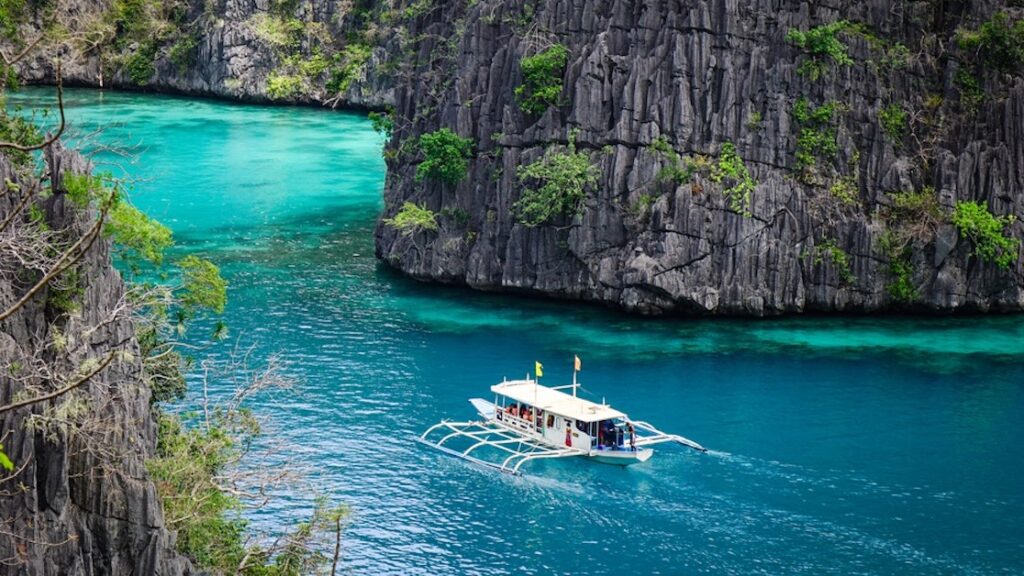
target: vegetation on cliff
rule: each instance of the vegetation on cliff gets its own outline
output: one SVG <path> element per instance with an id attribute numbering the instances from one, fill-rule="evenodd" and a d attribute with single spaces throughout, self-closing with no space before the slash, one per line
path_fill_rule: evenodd
<path id="1" fill-rule="evenodd" d="M 575 136 L 571 133 L 565 148 L 553 146 L 548 148 L 540 159 L 521 168 L 518 174 L 519 180 L 528 186 L 523 189 L 521 197 L 514 205 L 520 222 L 531 227 L 547 222 L 558 216 L 574 216 L 579 212 L 587 191 L 595 186 L 598 180 L 598 170 L 592 163 L 589 155 L 576 149 Z"/>
<path id="2" fill-rule="evenodd" d="M 417 166 L 416 179 L 420 181 L 426 178 L 432 178 L 450 184 L 455 184 L 462 180 L 466 174 L 474 143 L 470 139 L 461 137 L 449 128 L 442 128 L 433 132 L 422 135 L 419 140 L 419 148 L 424 157 L 423 161 Z"/>
<path id="3" fill-rule="evenodd" d="M 84 158 L 63 148 L 60 140 L 65 124 L 58 64 L 58 127 L 45 136 L 28 113 L 13 113 L 0 104 L 0 170 L 4 175 L 0 221 L 1 322 L 5 331 L 42 320 L 46 323 L 2 352 L 9 372 L 0 391 L 0 414 L 20 429 L 6 429 L 3 439 L 35 433 L 82 467 L 77 473 L 89 477 L 95 465 L 115 474 L 125 451 L 150 457 L 148 469 L 161 501 L 165 526 L 178 531 L 177 548 L 199 567 L 214 574 L 297 575 L 337 568 L 338 545 L 346 509 L 321 503 L 309 521 L 276 538 L 251 533 L 242 516 L 243 511 L 264 502 L 266 492 L 283 481 L 294 482 L 293 468 L 268 476 L 246 462 L 267 457 L 253 448 L 261 426 L 243 402 L 268 386 L 290 385 L 272 366 L 259 372 L 238 364 L 206 366 L 205 374 L 217 374 L 221 382 L 239 381 L 229 402 L 208 401 L 204 383 L 200 419 L 192 418 L 176 404 L 174 412 L 163 412 L 164 403 L 182 400 L 187 393 L 182 373 L 191 364 L 180 340 L 192 320 L 224 311 L 228 288 L 216 265 L 196 255 L 179 256 L 169 230 L 130 204 L 127 183 L 108 174 L 94 174 Z M 33 490 L 35 461 L 23 450 L 15 456 L 0 450 L 2 508 L 13 514 L 0 521 L 0 557 L 12 567 L 41 561 L 35 556 L 79 538 L 73 531 L 53 543 L 22 532 L 39 510 L 17 508 L 19 493 Z M 135 430 L 111 429 L 111 415 L 110 396 L 131 398 L 140 388 L 153 401 L 152 412 L 138 421 L 127 420 L 123 425 L 147 429 L 154 414 L 160 422 L 155 446 L 121 444 Z M 119 2 L 118 30 L 133 34 L 144 33 L 130 23 L 149 5 L 144 2 Z M 94 561 L 134 554 L 113 541 L 101 544 Z M 109 241 L 128 286 L 123 288 L 105 252 Z M 148 565 L 168 557 L 131 557 L 132 564 L 161 571 L 170 567 Z M 216 321 L 211 343 L 226 334 L 223 324 Z M 16 63 L 7 45 L 2 52 L 6 67 Z M 129 330 L 113 340 L 119 326 Z M 161 524 L 140 529 L 164 530 Z"/>

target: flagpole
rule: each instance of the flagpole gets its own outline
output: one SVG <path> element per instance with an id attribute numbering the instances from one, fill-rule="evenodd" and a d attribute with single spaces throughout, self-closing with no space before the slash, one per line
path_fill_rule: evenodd
<path id="1" fill-rule="evenodd" d="M 574 360 L 573 382 L 573 396 L 576 397 L 577 395 L 577 372 L 578 372 L 575 367 L 575 357 Z"/>

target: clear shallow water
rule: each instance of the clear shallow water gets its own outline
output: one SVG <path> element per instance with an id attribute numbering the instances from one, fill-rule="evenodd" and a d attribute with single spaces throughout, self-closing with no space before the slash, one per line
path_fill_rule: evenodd
<path id="1" fill-rule="evenodd" d="M 373 259 L 372 228 L 382 205 L 383 166 L 378 138 L 359 115 L 69 90 L 69 116 L 80 134 L 102 127 L 98 142 L 131 144 L 136 163 L 103 152 L 96 157 L 139 178 L 132 200 L 174 229 L 180 248 L 217 260 L 230 283 L 226 322 L 244 345 L 255 344 L 257 356 L 280 351 L 302 386 L 299 394 L 261 398 L 258 409 L 275 417 L 273 436 L 287 445 L 288 456 L 314 465 L 322 489 L 355 509 L 343 550 L 347 569 L 356 574 L 1020 574 L 1024 563 L 1024 317 L 942 319 L 806 318 L 765 321 L 660 321 L 625 317 L 593 308 L 493 296 L 416 284 L 382 270 Z M 426 450 L 411 439 L 439 418 L 468 419 L 474 415 L 465 398 L 486 395 L 488 385 L 504 376 L 521 376 L 540 359 L 551 382 L 568 378 L 573 352 L 584 358 L 583 387 L 634 416 L 696 439 L 713 450 L 709 455 L 662 447 L 650 462 L 626 469 L 576 462 L 531 463 L 527 477 L 511 479 Z M 311 502 L 297 493 L 252 519 L 261 526 L 288 524 L 307 515 Z M 10 99 L 24 105 L 52 102 L 48 91 L 32 89 Z"/>

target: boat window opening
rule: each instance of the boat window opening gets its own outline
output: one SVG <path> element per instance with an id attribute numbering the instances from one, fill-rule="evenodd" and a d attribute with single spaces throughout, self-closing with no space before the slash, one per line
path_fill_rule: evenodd
<path id="1" fill-rule="evenodd" d="M 587 431 L 587 423 L 581 420 L 577 420 L 576 423 L 577 429 L 582 432 L 586 433 Z"/>
<path id="2" fill-rule="evenodd" d="M 547 427 L 549 428 L 553 428 L 554 426 L 554 417 L 553 413 L 548 415 L 547 423 Z"/>

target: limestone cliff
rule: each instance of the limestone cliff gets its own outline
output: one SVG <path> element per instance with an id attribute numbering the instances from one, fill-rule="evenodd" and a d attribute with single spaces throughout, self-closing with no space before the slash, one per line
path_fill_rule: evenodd
<path id="1" fill-rule="evenodd" d="M 377 254 L 388 264 L 418 279 L 604 303 L 643 313 L 768 315 L 809 311 L 952 310 L 1020 310 L 1024 305 L 1024 270 L 1016 254 L 1007 268 L 978 257 L 972 244 L 950 221 L 957 202 L 978 201 L 1008 223 L 1005 233 L 1018 240 L 1024 233 L 1024 86 L 1019 66 L 997 69 L 958 39 L 958 30 L 976 30 L 1000 9 L 1016 20 L 1024 16 L 1019 5 L 987 1 L 896 2 L 881 0 L 841 3 L 694 1 L 483 0 L 439 3 L 414 20 L 407 36 L 417 41 L 395 88 L 395 135 L 389 145 L 385 219 L 377 228 Z M 601 174 L 577 212 L 533 227 L 522 224 L 514 207 L 526 184 L 516 174 L 546 151 L 565 144 L 571 130 Z M 558 101 L 540 115 L 524 111 L 515 94 L 523 79 L 520 61 L 558 43 L 569 50 Z M 414 177 L 423 156 L 416 145 L 420 137 L 445 126 L 473 141 L 467 177 L 455 184 Z M 714 171 L 727 145 L 733 145 L 755 186 L 746 204 L 731 204 L 725 190 L 736 183 Z M 843 64 L 801 45 L 790 33 L 838 23 L 835 35 L 851 61 Z M 388 222 L 408 200 L 434 212 L 440 229 L 402 233 Z M 687 160 L 683 178 L 658 178 L 665 167 Z"/>
<path id="2" fill-rule="evenodd" d="M 77 307 L 57 312 L 57 295 L 48 287 L 0 325 L 0 406 L 55 389 L 81 372 L 86 373 L 109 356 L 113 361 L 83 385 L 53 402 L 43 402 L 0 413 L 0 442 L 15 466 L 13 473 L 0 468 L 0 573 L 26 575 L 150 575 L 175 576 L 193 573 L 191 563 L 175 551 L 173 534 L 165 527 L 159 498 L 144 465 L 156 448 L 156 425 L 150 402 L 150 390 L 141 383 L 141 364 L 133 324 L 125 309 L 125 286 L 110 261 L 110 242 L 101 238 L 92 245 L 74 277 Z M 96 217 L 73 206 L 65 194 L 54 194 L 45 201 L 45 230 L 71 230 L 77 238 L 92 227 Z M 6 183 L 0 199 L 0 221 L 5 221 L 19 198 L 38 182 L 13 170 L 7 156 L 0 156 L 0 178 Z M 26 289 L 32 275 L 8 275 L 19 266 L 7 258 L 18 250 L 2 251 L 4 276 L 0 281 L 0 309 L 6 310 Z M 49 175 L 59 181 L 64 174 L 87 171 L 86 162 L 74 152 L 58 150 L 51 157 Z M 3 241 L 18 241 L 11 227 L 5 229 Z M 34 217 L 24 210 L 20 218 Z"/>
<path id="3" fill-rule="evenodd" d="M 56 58 L 62 57 L 65 84 L 178 93 L 253 101 L 275 101 L 285 103 L 327 104 L 349 108 L 384 109 L 392 102 L 393 71 L 389 63 L 403 43 L 401 2 L 351 2 L 280 0 L 168 0 L 102 0 L 98 2 L 74 1 L 57 3 L 52 11 L 39 11 L 30 25 L 23 26 L 21 35 L 26 42 L 40 35 L 42 29 L 59 26 L 65 34 L 50 34 L 32 58 L 18 68 L 20 78 L 31 83 L 52 83 Z"/>

